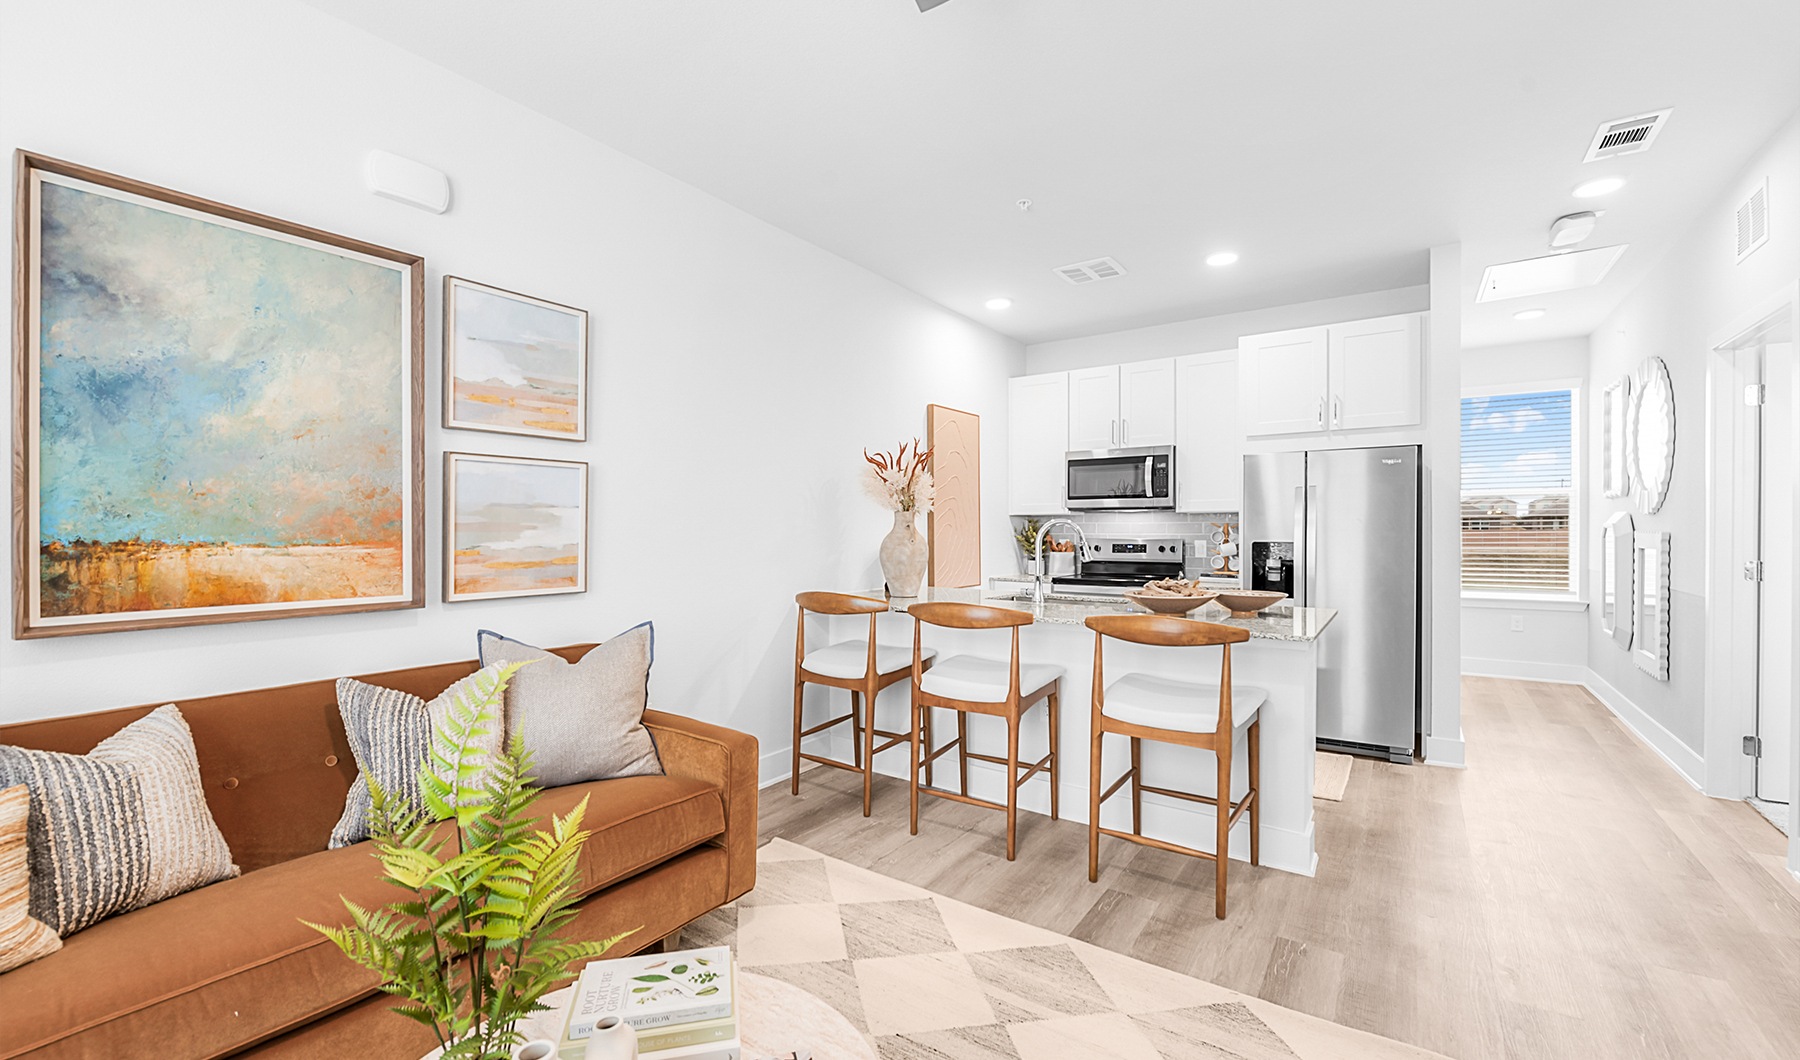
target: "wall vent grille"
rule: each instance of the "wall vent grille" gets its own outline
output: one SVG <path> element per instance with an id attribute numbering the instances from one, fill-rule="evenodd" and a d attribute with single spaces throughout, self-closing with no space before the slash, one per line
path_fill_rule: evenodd
<path id="1" fill-rule="evenodd" d="M 1770 233 L 1769 218 L 1769 184 L 1766 178 L 1735 211 L 1735 237 L 1736 261 L 1741 263 L 1756 250 L 1768 242 Z"/>
<path id="2" fill-rule="evenodd" d="M 1665 109 L 1658 111 L 1603 123 L 1597 130 L 1583 162 L 1592 162 L 1648 150 L 1663 128 L 1673 109 Z"/>
<path id="3" fill-rule="evenodd" d="M 1124 275 L 1126 270 L 1115 260 L 1109 257 L 1104 257 L 1059 267 L 1052 271 L 1072 285 L 1082 285 L 1097 281 L 1116 278 Z"/>

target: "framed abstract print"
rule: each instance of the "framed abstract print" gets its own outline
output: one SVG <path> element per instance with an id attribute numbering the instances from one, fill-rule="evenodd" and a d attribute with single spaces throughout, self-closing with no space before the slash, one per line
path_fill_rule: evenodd
<path id="1" fill-rule="evenodd" d="M 448 602 L 585 592 L 587 587 L 587 499 L 588 467 L 586 463 L 450 452 L 445 454 L 445 532 L 444 599 Z"/>
<path id="2" fill-rule="evenodd" d="M 16 155 L 14 278 L 14 519 L 14 635 L 33 637 L 423 606 L 423 258 L 43 156 Z"/>
<path id="3" fill-rule="evenodd" d="M 587 372 L 587 312 L 447 275 L 444 288 L 445 427 L 582 441 L 586 440 Z"/>

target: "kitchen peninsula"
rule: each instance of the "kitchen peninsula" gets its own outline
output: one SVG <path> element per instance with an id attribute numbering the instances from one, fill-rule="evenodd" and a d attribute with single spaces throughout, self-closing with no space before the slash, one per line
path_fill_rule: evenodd
<path id="1" fill-rule="evenodd" d="M 1318 685 L 1318 641 L 1338 615 L 1335 609 L 1277 605 L 1252 618 L 1235 618 L 1214 602 L 1189 617 L 1244 628 L 1253 639 L 1233 647 L 1233 685 L 1259 687 L 1269 695 L 1261 710 L 1261 864 L 1310 877 L 1316 871 L 1312 798 Z M 1060 808 L 1066 819 L 1086 823 L 1094 633 L 1082 624 L 1092 615 L 1143 613 L 1124 599 L 1053 594 L 1040 604 L 1032 602 L 1029 584 L 995 579 L 991 588 L 925 588 L 920 597 L 891 600 L 891 613 L 880 616 L 878 640 L 910 649 L 914 625 L 904 612 L 914 603 L 944 601 L 1012 608 L 1033 614 L 1035 622 L 1020 632 L 1021 663 L 1050 663 L 1063 668 L 1060 746 L 1062 750 Z M 1219 650 L 1158 648 L 1107 641 L 1106 670 L 1109 680 L 1130 671 L 1208 682 L 1218 681 Z M 1214 849 L 1212 807 L 1144 794 L 1143 831 L 1148 836 L 1208 850 Z M 1148 783 L 1213 795 L 1214 759 L 1207 752 L 1146 741 L 1141 754 Z M 930 628 L 924 642 L 942 655 L 965 652 L 1004 660 L 1010 647 L 1007 638 L 992 631 Z M 904 732 L 909 688 L 903 681 L 878 697 L 877 727 Z M 971 795 L 1004 802 L 1004 768 L 972 760 L 968 765 Z M 973 715 L 969 720 L 970 747 L 989 752 L 1006 745 L 1001 720 Z M 1036 759 L 1047 742 L 1047 713 L 1033 709 L 1024 718 L 1020 738 L 1022 757 Z M 1049 778 L 1040 772 L 1019 790 L 1020 809 L 1049 813 Z M 1107 784 L 1128 766 L 1127 740 L 1108 739 L 1102 773 Z M 832 642 L 866 636 L 866 619 L 827 619 Z M 1129 829 L 1129 799 L 1115 799 L 1103 809 L 1105 826 Z M 877 757 L 876 771 L 903 778 L 908 775 L 907 757 L 896 751 Z M 1249 821 L 1243 818 L 1232 831 L 1231 854 L 1240 861 L 1248 858 Z M 834 756 L 848 761 L 850 752 L 847 726 L 829 734 Z M 1234 761 L 1234 798 L 1244 790 L 1247 766 L 1242 755 Z M 848 693 L 833 691 L 833 715 L 848 709 Z M 952 719 L 940 717 L 936 732 L 954 732 Z M 1127 853 L 1102 847 L 1102 861 Z M 954 771 L 942 772 L 937 781 L 954 785 Z M 881 598 L 879 590 L 857 594 Z"/>

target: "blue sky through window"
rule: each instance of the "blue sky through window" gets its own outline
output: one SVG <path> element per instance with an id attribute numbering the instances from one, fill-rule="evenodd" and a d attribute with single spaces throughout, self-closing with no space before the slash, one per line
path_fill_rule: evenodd
<path id="1" fill-rule="evenodd" d="M 1462 398 L 1462 491 L 1465 496 L 1497 496 L 1510 498 L 1522 507 L 1545 494 L 1567 494 L 1572 487 L 1572 395 L 1569 389 L 1539 392 Z"/>

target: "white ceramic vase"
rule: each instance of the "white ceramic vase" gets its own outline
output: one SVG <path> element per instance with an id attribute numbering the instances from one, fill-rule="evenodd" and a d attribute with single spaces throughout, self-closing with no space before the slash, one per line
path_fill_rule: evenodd
<path id="1" fill-rule="evenodd" d="M 583 1055 L 586 1060 L 637 1060 L 639 1055 L 637 1034 L 632 1026 L 610 1015 L 600 1020 L 589 1038 Z"/>
<path id="2" fill-rule="evenodd" d="M 515 1060 L 555 1060 L 556 1055 L 557 1043 L 549 1039 L 536 1039 L 525 1043 L 517 1048 L 514 1054 Z"/>
<path id="3" fill-rule="evenodd" d="M 895 510 L 893 527 L 883 540 L 879 552 L 880 563 L 889 594 L 895 597 L 910 598 L 918 596 L 925 572 L 927 553 L 925 541 L 915 527 L 916 511 Z"/>

